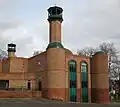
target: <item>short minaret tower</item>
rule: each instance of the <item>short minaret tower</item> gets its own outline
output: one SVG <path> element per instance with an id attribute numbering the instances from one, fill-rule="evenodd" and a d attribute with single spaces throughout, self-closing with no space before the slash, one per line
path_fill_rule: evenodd
<path id="1" fill-rule="evenodd" d="M 8 45 L 8 51 L 7 49 L 8 53 L 8 58 L 15 57 L 17 56 L 15 55 L 16 49 L 16 44 L 11 43 L 9 44 Z"/>
<path id="2" fill-rule="evenodd" d="M 99 103 L 108 104 L 110 102 L 109 99 L 109 79 L 108 74 L 109 76 L 108 71 L 108 57 L 104 52 L 100 51 L 98 52 L 96 52 L 93 56 L 91 60 L 91 68 L 92 66 L 91 71 L 91 94 L 92 96 L 91 97 L 92 103 Z"/>
<path id="3" fill-rule="evenodd" d="M 49 40 L 50 44 L 52 42 L 61 42 L 61 24 L 63 20 L 62 14 L 63 10 L 61 7 L 53 6 L 54 7 L 50 7 L 48 10 L 48 14 L 49 28 Z"/>

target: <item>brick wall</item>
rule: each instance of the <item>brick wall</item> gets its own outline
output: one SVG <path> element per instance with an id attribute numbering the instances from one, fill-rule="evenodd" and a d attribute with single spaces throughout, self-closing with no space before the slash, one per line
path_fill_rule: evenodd
<path id="1" fill-rule="evenodd" d="M 40 91 L 33 91 L 35 92 L 27 91 L 22 92 L 20 91 L 0 91 L 0 98 L 37 98 L 35 97 L 40 98 L 42 96 L 42 92 Z"/>
<path id="2" fill-rule="evenodd" d="M 16 73 L 21 72 L 27 72 L 28 68 L 28 59 L 18 57 L 12 58 L 11 57 L 10 61 L 9 65 L 10 64 L 9 72 L 18 72 Z"/>
<path id="3" fill-rule="evenodd" d="M 28 72 L 38 72 L 47 70 L 47 66 L 46 53 L 44 52 L 40 54 L 32 57 L 30 59 L 29 57 L 28 64 Z"/>

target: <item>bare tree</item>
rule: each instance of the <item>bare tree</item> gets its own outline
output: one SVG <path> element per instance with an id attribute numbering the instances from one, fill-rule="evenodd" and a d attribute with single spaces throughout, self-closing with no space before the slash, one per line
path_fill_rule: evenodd
<path id="1" fill-rule="evenodd" d="M 118 54 L 116 47 L 115 48 L 114 43 L 105 43 L 105 42 L 101 44 L 100 43 L 99 48 L 100 50 L 104 51 L 105 54 L 113 56 L 116 56 L 117 52 Z"/>
<path id="2" fill-rule="evenodd" d="M 6 60 L 8 56 L 6 52 L 1 49 L 0 50 L 0 61 L 2 61 Z"/>
<path id="3" fill-rule="evenodd" d="M 117 79 L 120 74 L 120 61 L 118 59 L 118 55 L 116 55 L 120 52 L 118 50 L 114 45 L 114 43 L 103 43 L 101 44 L 97 47 L 95 49 L 91 47 L 88 47 L 77 51 L 77 53 L 78 55 L 89 56 L 91 57 L 97 50 L 101 50 L 102 51 L 107 55 L 108 55 L 108 62 L 109 60 L 108 64 L 109 66 L 108 70 L 109 68 L 110 78 L 116 78 Z"/>
<path id="4" fill-rule="evenodd" d="M 103 51 L 104 51 L 105 54 L 108 55 L 108 59 L 109 63 L 108 62 L 109 67 L 109 71 L 110 75 L 111 78 L 115 78 L 118 79 L 120 71 L 120 60 L 119 62 L 118 57 L 119 51 L 118 50 L 114 45 L 114 43 L 103 43 L 99 45 L 99 49 Z"/>
<path id="5" fill-rule="evenodd" d="M 43 52 L 41 51 L 37 51 L 39 50 L 33 52 L 33 56 L 35 56 Z"/>
<path id="6" fill-rule="evenodd" d="M 95 49 L 91 47 L 87 47 L 85 48 L 77 51 L 78 56 L 79 55 L 85 56 L 89 56 L 92 57 L 93 54 L 94 56 L 94 54 L 96 50 L 97 49 Z"/>

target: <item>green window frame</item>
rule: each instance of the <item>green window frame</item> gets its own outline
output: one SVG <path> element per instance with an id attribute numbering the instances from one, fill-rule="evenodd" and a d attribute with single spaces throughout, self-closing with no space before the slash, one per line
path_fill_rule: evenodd
<path id="1" fill-rule="evenodd" d="M 81 81 L 82 95 L 82 101 L 83 103 L 87 103 L 88 101 L 88 64 L 85 62 L 81 62 L 81 66 L 80 64 L 81 68 L 81 79 L 82 77 Z"/>
<path id="2" fill-rule="evenodd" d="M 77 89 L 77 85 L 76 80 L 77 80 L 76 75 L 76 62 L 74 60 L 70 60 L 69 63 L 69 69 L 70 77 L 69 81 L 70 85 L 69 84 L 70 88 L 70 101 L 72 101 L 76 102 L 77 92 L 76 87 Z"/>

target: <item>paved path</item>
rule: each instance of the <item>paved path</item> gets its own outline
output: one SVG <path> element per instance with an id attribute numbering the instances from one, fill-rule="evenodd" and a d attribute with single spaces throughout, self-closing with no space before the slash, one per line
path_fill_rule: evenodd
<path id="1" fill-rule="evenodd" d="M 120 104 L 105 104 L 107 105 L 99 104 L 87 104 L 73 103 L 64 102 L 56 101 L 47 100 L 41 99 L 0 99 L 0 107 L 57 107 L 55 106 L 59 107 L 63 106 L 61 107 L 67 107 L 65 106 L 70 107 L 90 107 L 88 106 L 95 107 L 120 107 Z"/>

